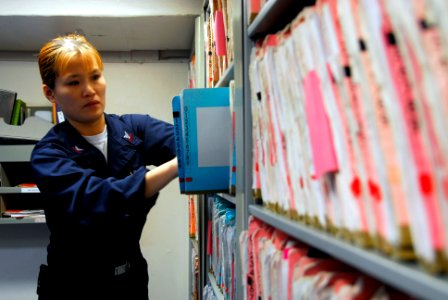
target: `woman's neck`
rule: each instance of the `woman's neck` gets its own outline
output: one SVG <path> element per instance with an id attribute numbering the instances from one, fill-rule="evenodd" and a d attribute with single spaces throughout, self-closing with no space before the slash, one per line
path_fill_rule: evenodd
<path id="1" fill-rule="evenodd" d="M 81 135 L 86 136 L 90 136 L 99 134 L 103 132 L 106 124 L 104 115 L 102 115 L 102 117 L 92 122 L 86 123 L 78 122 L 71 120 L 68 119 L 68 121 Z"/>

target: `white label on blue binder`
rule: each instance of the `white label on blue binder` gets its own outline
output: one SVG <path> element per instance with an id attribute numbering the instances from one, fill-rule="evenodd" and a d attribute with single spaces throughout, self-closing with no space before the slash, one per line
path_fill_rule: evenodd
<path id="1" fill-rule="evenodd" d="M 231 136 L 231 126 L 229 108 L 227 107 L 202 107 L 196 109 L 197 121 L 197 129 L 198 161 L 198 167 L 212 167 L 229 166 L 229 156 Z"/>

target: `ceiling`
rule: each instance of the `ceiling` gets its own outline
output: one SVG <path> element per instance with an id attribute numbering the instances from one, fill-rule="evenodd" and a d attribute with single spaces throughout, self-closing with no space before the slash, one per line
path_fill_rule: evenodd
<path id="1" fill-rule="evenodd" d="M 37 52 L 44 43 L 55 36 L 75 31 L 83 34 L 101 51 L 169 50 L 188 50 L 192 47 L 194 32 L 194 20 L 201 12 L 204 0 L 69 0 L 42 0 L 38 1 L 32 0 L 0 0 L 0 52 Z"/>

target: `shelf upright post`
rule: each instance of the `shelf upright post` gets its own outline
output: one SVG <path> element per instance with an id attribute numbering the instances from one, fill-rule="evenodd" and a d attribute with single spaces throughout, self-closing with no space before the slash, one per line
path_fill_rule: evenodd
<path id="1" fill-rule="evenodd" d="M 204 17 L 205 11 L 195 18 L 195 44 L 194 42 L 196 61 L 196 68 L 195 72 L 196 86 L 197 88 L 201 88 L 205 87 L 205 74 L 206 70 L 205 61 L 204 35 L 204 25 L 205 15 Z"/>
<path id="2" fill-rule="evenodd" d="M 199 261 L 199 273 L 197 286 L 199 287 L 197 298 L 199 300 L 203 300 L 203 289 L 207 282 L 207 276 L 208 272 L 206 264 L 206 245 L 205 240 L 207 236 L 207 223 L 206 216 L 207 210 L 206 199 L 206 195 L 198 195 L 198 216 L 197 214 L 198 222 L 198 244 L 199 250 L 197 254 Z M 205 73 L 206 74 L 204 37 L 204 30 L 205 14 L 207 13 L 208 5 L 208 0 L 204 0 L 203 9 L 202 13 L 195 19 L 194 51 L 196 60 L 195 78 L 196 88 L 204 88 L 206 85 Z M 193 268 L 190 268 L 190 273 L 192 272 Z M 189 283 L 192 282 L 190 277 Z M 190 263 L 192 259 L 190 256 Z"/>
<path id="3" fill-rule="evenodd" d="M 248 13 L 248 5 L 247 1 L 244 1 L 243 14 L 242 18 L 243 26 L 242 34 L 243 44 L 243 54 L 242 59 L 244 71 L 243 73 L 244 93 L 244 159 L 245 171 L 244 175 L 245 181 L 244 185 L 245 201 L 245 224 L 244 228 L 247 229 L 248 225 L 248 216 L 249 218 L 248 206 L 254 203 L 252 191 L 252 180 L 253 176 L 252 171 L 252 125 L 251 102 L 251 93 L 249 79 L 249 69 L 251 50 L 254 46 L 254 42 L 250 38 L 247 30 L 249 26 L 247 17 Z"/>
<path id="4" fill-rule="evenodd" d="M 236 131 L 235 130 L 236 147 L 236 193 L 235 197 L 236 211 L 236 228 L 237 236 L 236 243 L 235 274 L 242 274 L 240 249 L 239 246 L 239 234 L 248 228 L 248 204 L 252 202 L 251 191 L 251 162 L 250 154 L 251 152 L 251 129 L 250 106 L 246 105 L 249 102 L 247 96 L 248 76 L 246 70 L 246 65 L 247 61 L 246 56 L 246 45 L 248 40 L 245 13 L 246 1 L 233 0 L 233 16 L 234 60 L 235 101 Z M 244 294 L 241 276 L 237 276 L 236 285 L 236 295 L 235 299 L 243 299 Z"/>
<path id="5" fill-rule="evenodd" d="M 198 278 L 200 290 L 198 292 L 198 300 L 203 300 L 203 290 L 207 282 L 208 274 L 207 264 L 206 262 L 207 256 L 206 252 L 207 224 L 206 216 L 207 212 L 207 206 L 206 195 L 198 195 L 198 215 L 199 231 L 198 229 L 199 239 L 199 274 Z"/>

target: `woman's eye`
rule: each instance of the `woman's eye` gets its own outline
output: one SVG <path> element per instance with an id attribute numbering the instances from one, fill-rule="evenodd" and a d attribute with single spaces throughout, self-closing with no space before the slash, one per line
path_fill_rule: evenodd
<path id="1" fill-rule="evenodd" d="M 99 74 L 94 74 L 92 77 L 93 80 L 97 80 L 102 76 Z"/>
<path id="2" fill-rule="evenodd" d="M 79 81 L 70 81 L 66 83 L 68 84 L 67 85 L 71 86 L 75 86 L 79 84 Z"/>

